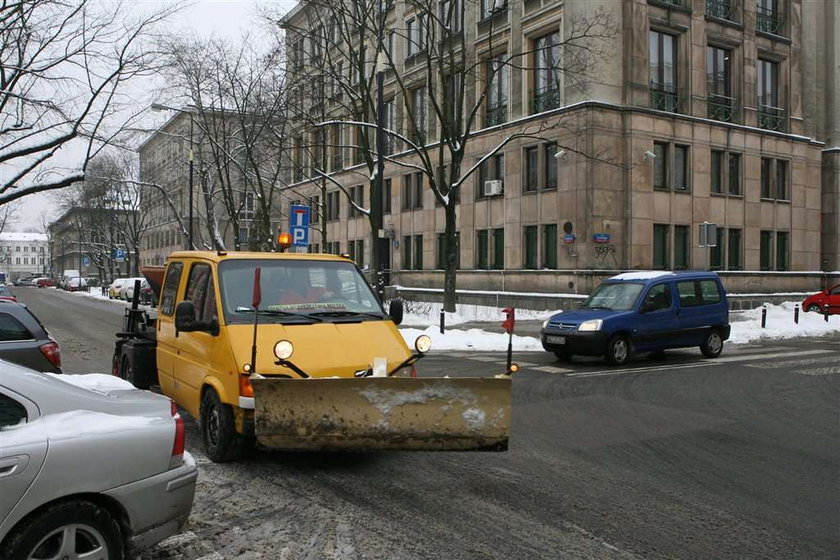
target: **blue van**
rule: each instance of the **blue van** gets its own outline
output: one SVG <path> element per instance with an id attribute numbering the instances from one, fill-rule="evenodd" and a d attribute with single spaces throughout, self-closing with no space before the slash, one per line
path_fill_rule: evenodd
<path id="1" fill-rule="evenodd" d="M 569 359 L 572 355 L 603 356 L 612 364 L 625 364 L 635 352 L 656 352 L 671 348 L 698 346 L 705 357 L 713 358 L 718 356 L 730 334 L 728 315 L 729 308 L 725 290 L 717 274 L 713 272 L 676 272 L 640 271 L 620 274 L 605 281 L 588 297 L 578 310 L 556 314 L 544 322 L 541 337 L 543 348 L 561 359 Z"/>

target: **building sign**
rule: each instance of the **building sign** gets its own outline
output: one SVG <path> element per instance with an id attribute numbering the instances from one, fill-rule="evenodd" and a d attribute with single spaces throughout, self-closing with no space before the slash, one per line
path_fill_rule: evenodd
<path id="1" fill-rule="evenodd" d="M 564 244 L 572 244 L 576 242 L 576 238 L 575 234 L 567 234 L 563 236 L 563 240 Z"/>
<path id="2" fill-rule="evenodd" d="M 609 233 L 595 233 L 592 238 L 594 243 L 599 244 L 605 244 L 610 243 L 611 237 Z"/>

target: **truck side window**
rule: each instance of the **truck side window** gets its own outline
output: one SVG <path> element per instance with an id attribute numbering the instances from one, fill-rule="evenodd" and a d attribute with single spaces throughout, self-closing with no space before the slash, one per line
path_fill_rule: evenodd
<path id="1" fill-rule="evenodd" d="M 14 426 L 27 420 L 27 415 L 26 410 L 21 404 L 7 396 L 0 393 L 0 429 L 10 426 Z"/>
<path id="2" fill-rule="evenodd" d="M 162 293 L 162 302 L 160 308 L 160 313 L 164 315 L 171 315 L 174 313 L 178 287 L 180 282 L 180 279 L 183 268 L 183 263 L 179 262 L 175 262 L 170 264 L 167 270 Z"/>
<path id="3" fill-rule="evenodd" d="M 215 297 L 213 286 L 212 272 L 210 266 L 206 264 L 194 264 L 190 271 L 185 299 L 191 301 L 195 308 L 197 321 L 209 321 L 217 316 Z"/>

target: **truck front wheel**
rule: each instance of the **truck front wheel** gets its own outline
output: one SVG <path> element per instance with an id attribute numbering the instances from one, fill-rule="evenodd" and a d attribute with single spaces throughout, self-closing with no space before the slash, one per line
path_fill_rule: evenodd
<path id="1" fill-rule="evenodd" d="M 236 432 L 233 412 L 230 406 L 222 403 L 213 388 L 206 390 L 203 396 L 200 411 L 200 431 L 206 454 L 213 462 L 220 463 L 234 461 L 242 457 L 247 449 L 249 439 Z"/>

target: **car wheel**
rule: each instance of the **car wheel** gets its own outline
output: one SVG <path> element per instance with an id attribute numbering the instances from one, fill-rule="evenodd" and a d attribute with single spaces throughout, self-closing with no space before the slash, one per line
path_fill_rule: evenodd
<path id="1" fill-rule="evenodd" d="M 806 310 L 808 312 L 814 312 L 818 313 L 822 311 L 818 304 L 810 304 Z"/>
<path id="2" fill-rule="evenodd" d="M 723 347 L 723 340 L 719 332 L 715 328 L 708 331 L 700 348 L 702 355 L 708 358 L 713 358 L 717 357 L 721 354 Z"/>
<path id="3" fill-rule="evenodd" d="M 233 413 L 231 407 L 221 402 L 215 390 L 209 388 L 202 398 L 200 413 L 200 429 L 206 455 L 214 462 L 220 463 L 238 460 L 244 455 L 250 440 L 236 431 Z"/>
<path id="4" fill-rule="evenodd" d="M 627 362 L 631 356 L 631 347 L 628 338 L 623 335 L 615 335 L 607 342 L 606 358 L 608 362 L 614 365 L 621 365 Z"/>
<path id="5" fill-rule="evenodd" d="M 9 537 L 0 553 L 1 558 L 34 560 L 47 559 L 70 559 L 93 558 L 111 560 L 122 560 L 124 556 L 124 545 L 119 523 L 106 509 L 86 501 L 70 501 L 51 506 L 28 519 Z"/>

